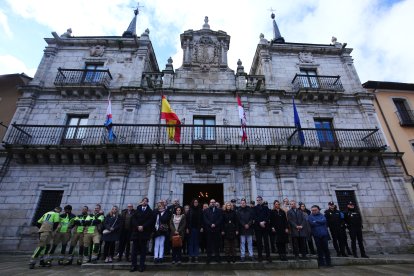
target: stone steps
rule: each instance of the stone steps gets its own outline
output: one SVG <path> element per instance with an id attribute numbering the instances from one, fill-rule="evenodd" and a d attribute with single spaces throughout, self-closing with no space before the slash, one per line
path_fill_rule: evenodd
<path id="1" fill-rule="evenodd" d="M 188 270 L 195 271 L 218 270 L 276 270 L 293 269 L 297 270 L 304 269 L 316 269 L 318 266 L 316 257 L 312 257 L 307 260 L 301 260 L 297 261 L 293 259 L 293 256 L 288 256 L 290 261 L 280 261 L 272 254 L 272 263 L 268 263 L 267 261 L 259 262 L 249 262 L 251 261 L 240 262 L 238 258 L 236 263 L 226 263 L 224 257 L 222 257 L 222 263 L 213 262 L 209 264 L 205 264 L 205 257 L 201 256 L 198 263 L 183 262 L 179 265 L 175 264 L 171 264 L 171 257 L 167 256 L 162 264 L 154 264 L 152 257 L 148 256 L 146 264 L 147 270 L 152 271 L 158 270 L 173 271 Z M 413 258 L 396 258 L 378 257 L 377 257 L 366 259 L 367 258 L 339 257 L 332 257 L 332 264 L 335 266 L 362 265 L 379 265 L 402 264 L 413 264 Z M 129 262 L 116 262 L 107 264 L 102 261 L 95 264 L 90 263 L 82 264 L 82 269 L 101 269 L 124 270 L 129 270 L 131 265 Z M 185 256 L 182 260 L 186 260 Z"/>

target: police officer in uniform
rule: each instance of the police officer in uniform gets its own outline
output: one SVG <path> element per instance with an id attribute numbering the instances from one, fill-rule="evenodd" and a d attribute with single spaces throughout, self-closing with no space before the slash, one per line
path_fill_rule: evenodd
<path id="1" fill-rule="evenodd" d="M 344 214 L 337 209 L 333 201 L 328 202 L 328 208 L 325 212 L 325 216 L 331 235 L 334 247 L 338 257 L 349 257 L 345 252 L 345 240 L 343 234 L 343 228 L 345 228 Z"/>
<path id="2" fill-rule="evenodd" d="M 75 215 L 72 214 L 72 205 L 68 205 L 64 207 L 64 213 L 60 215 L 60 222 L 58 228 L 56 232 L 53 240 L 53 244 L 52 248 L 50 252 L 50 254 L 52 257 L 58 245 L 61 243 L 61 254 L 59 258 L 58 264 L 62 265 L 65 257 L 67 245 L 71 237 L 71 231 Z"/>
<path id="3" fill-rule="evenodd" d="M 65 265 L 68 265 L 72 264 L 74 256 L 74 250 L 77 244 L 79 244 L 77 265 L 81 265 L 82 263 L 83 249 L 84 236 L 83 231 L 84 233 L 84 226 L 85 220 L 88 215 L 88 206 L 83 206 L 82 209 L 81 214 L 75 217 L 73 221 L 73 225 L 74 231 L 73 235 L 71 239 L 69 251 L 69 258 L 65 263 Z"/>
<path id="4" fill-rule="evenodd" d="M 347 211 L 345 215 L 345 220 L 351 239 L 351 245 L 353 256 L 356 258 L 358 258 L 356 247 L 356 242 L 358 239 L 358 243 L 362 258 L 368 258 L 368 256 L 366 255 L 363 243 L 362 230 L 363 226 L 362 223 L 362 219 L 360 214 L 355 208 L 355 204 L 353 201 L 349 201 L 347 207 Z"/>
<path id="5" fill-rule="evenodd" d="M 62 207 L 57 207 L 52 211 L 46 213 L 37 221 L 37 225 L 39 228 L 39 241 L 38 246 L 35 250 L 33 255 L 32 255 L 29 267 L 31 269 L 35 268 L 36 260 L 41 255 L 40 264 L 41 266 L 50 265 L 50 264 L 44 256 L 47 255 L 50 248 L 50 243 L 53 237 L 53 233 L 57 228 L 59 224 L 60 220 L 59 214 L 62 210 Z"/>
<path id="6" fill-rule="evenodd" d="M 91 250 L 91 262 L 96 262 L 98 258 L 98 254 L 100 249 L 100 243 L 101 239 L 100 228 L 104 220 L 104 216 L 101 211 L 101 207 L 98 203 L 95 208 L 94 213 L 87 216 L 84 222 L 84 254 L 83 263 L 87 263 L 89 260 L 89 255 Z"/>

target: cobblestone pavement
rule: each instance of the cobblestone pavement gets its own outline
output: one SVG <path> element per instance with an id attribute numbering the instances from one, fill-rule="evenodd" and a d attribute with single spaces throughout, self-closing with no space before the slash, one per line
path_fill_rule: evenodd
<path id="1" fill-rule="evenodd" d="M 60 266 L 56 265 L 50 268 L 37 267 L 31 270 L 28 267 L 28 256 L 14 256 L 0 255 L 0 275 L 6 276 L 23 275 L 29 275 L 33 276 L 40 275 L 66 275 L 75 276 L 84 275 L 156 275 L 160 276 L 175 275 L 179 276 L 188 275 L 201 275 L 205 276 L 222 275 L 250 275 L 254 276 L 271 275 L 334 275 L 338 276 L 343 275 L 351 276 L 368 275 L 414 275 L 414 262 L 410 264 L 376 265 L 364 265 L 342 266 L 336 266 L 332 268 L 293 270 L 239 270 L 207 271 L 192 271 L 188 270 L 174 271 L 162 270 L 164 271 L 147 271 L 143 273 L 136 272 L 131 273 L 127 270 L 113 270 L 101 268 L 94 269 L 92 268 L 83 268 L 77 265 L 67 266 Z M 394 258 L 398 258 L 396 255 Z"/>

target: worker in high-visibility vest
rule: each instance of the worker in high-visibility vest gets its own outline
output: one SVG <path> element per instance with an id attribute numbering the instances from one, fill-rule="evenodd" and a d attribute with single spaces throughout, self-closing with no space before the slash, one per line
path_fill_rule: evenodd
<path id="1" fill-rule="evenodd" d="M 58 264 L 62 265 L 66 254 L 66 248 L 68 243 L 71 238 L 71 231 L 72 229 L 75 216 L 72 212 L 72 205 L 68 205 L 64 207 L 64 213 L 60 215 L 60 222 L 56 232 L 54 236 L 52 250 L 51 248 L 50 255 L 52 257 L 50 260 L 51 263 L 52 261 L 53 255 L 58 245 L 61 244 L 61 253 L 59 257 Z"/>
<path id="2" fill-rule="evenodd" d="M 83 263 L 89 262 L 89 255 L 91 250 L 91 262 L 96 262 L 98 258 L 98 254 L 100 249 L 100 241 L 101 239 L 100 228 L 104 220 L 104 216 L 101 210 L 101 206 L 98 203 L 95 208 L 94 213 L 87 216 L 84 223 L 85 228 L 84 229 L 84 254 Z"/>
<path id="3" fill-rule="evenodd" d="M 47 255 L 50 248 L 50 243 L 53 238 L 53 233 L 57 228 L 59 224 L 60 220 L 60 216 L 59 215 L 63 208 L 57 207 L 52 211 L 46 213 L 37 221 L 37 225 L 39 228 L 39 241 L 38 246 L 34 252 L 31 258 L 29 266 L 30 270 L 34 268 L 36 263 L 36 259 L 40 256 L 41 257 L 40 261 L 40 265 L 44 266 L 49 265 Z"/>
<path id="4" fill-rule="evenodd" d="M 73 223 L 73 229 L 74 227 L 73 234 L 70 244 L 69 253 L 68 251 L 69 256 L 68 260 L 63 264 L 67 265 L 71 265 L 73 261 L 75 252 L 76 245 L 79 244 L 78 255 L 77 264 L 80 265 L 82 264 L 82 261 L 84 249 L 84 234 L 83 234 L 85 226 L 84 225 L 86 217 L 88 217 L 88 210 L 89 210 L 88 206 L 83 206 L 82 209 L 81 214 L 75 217 Z"/>

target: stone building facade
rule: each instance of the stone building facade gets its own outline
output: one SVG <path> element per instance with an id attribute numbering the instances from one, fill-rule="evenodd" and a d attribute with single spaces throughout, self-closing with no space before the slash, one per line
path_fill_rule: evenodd
<path id="1" fill-rule="evenodd" d="M 386 151 L 374 112 L 372 96 L 363 89 L 352 61 L 351 49 L 335 41 L 331 45 L 288 43 L 281 37 L 275 21 L 274 39 L 268 40 L 261 35 L 250 71 L 246 73 L 240 60 L 234 72 L 226 61 L 231 37 L 225 32 L 210 30 L 207 17 L 201 29 L 185 31 L 180 37 L 183 51 L 183 65 L 175 70 L 170 58 L 164 69 L 160 71 L 148 31 L 136 37 L 134 24 L 120 37 L 73 37 L 68 34 L 46 38 L 47 46 L 34 79 L 24 88 L 13 120 L 14 124 L 5 137 L 5 147 L 13 157 L 0 187 L 0 247 L 4 250 L 27 250 L 33 248 L 37 229 L 31 225 L 42 209 L 54 204 L 74 206 L 75 214 L 84 205 L 102 204 L 106 211 L 114 204 L 124 207 L 128 202 L 137 203 L 145 196 L 149 196 L 151 206 L 160 199 L 178 199 L 186 204 L 193 196 L 205 201 L 213 197 L 222 202 L 244 197 L 253 200 L 260 194 L 271 204 L 275 199 L 290 198 L 325 207 L 330 200 L 343 208 L 347 200 L 355 200 L 364 218 L 365 241 L 369 250 L 393 251 L 406 249 L 412 242 L 413 211 L 404 186 L 404 176 L 394 153 Z M 181 142 L 177 143 L 168 139 L 166 124 L 160 120 L 161 95 L 165 95 L 181 122 Z M 112 103 L 114 140 L 110 142 L 104 125 L 109 95 Z M 247 119 L 247 142 L 241 142 L 241 128 L 236 96 L 240 97 Z M 294 119 L 293 98 L 301 121 L 301 128 Z"/>

